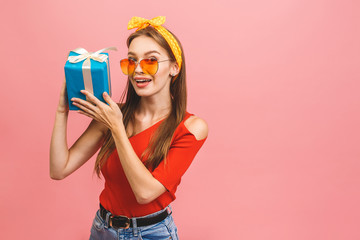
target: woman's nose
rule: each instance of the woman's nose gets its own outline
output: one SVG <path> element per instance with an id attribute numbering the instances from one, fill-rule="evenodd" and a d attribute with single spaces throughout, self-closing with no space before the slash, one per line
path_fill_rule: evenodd
<path id="1" fill-rule="evenodd" d="M 136 63 L 135 68 L 135 73 L 143 73 L 142 69 L 140 65 L 140 62 L 136 62 L 135 65 Z"/>

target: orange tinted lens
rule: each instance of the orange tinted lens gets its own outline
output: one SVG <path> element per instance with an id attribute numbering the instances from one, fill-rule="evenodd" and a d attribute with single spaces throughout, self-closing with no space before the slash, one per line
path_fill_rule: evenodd
<path id="1" fill-rule="evenodd" d="M 140 65 L 142 69 L 145 74 L 154 75 L 155 75 L 158 69 L 158 63 L 156 59 L 144 59 L 140 61 Z"/>
<path id="2" fill-rule="evenodd" d="M 125 75 L 132 75 L 135 69 L 135 62 L 132 60 L 126 59 L 124 59 L 120 61 L 121 70 L 122 70 Z"/>

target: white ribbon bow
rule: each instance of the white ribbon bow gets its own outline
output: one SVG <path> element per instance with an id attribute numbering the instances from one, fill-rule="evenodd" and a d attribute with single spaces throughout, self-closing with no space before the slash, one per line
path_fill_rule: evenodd
<path id="1" fill-rule="evenodd" d="M 104 51 L 111 50 L 117 51 L 116 47 L 107 47 L 109 48 L 104 48 L 98 51 L 94 52 L 89 52 L 83 48 L 77 48 L 71 51 L 77 53 L 80 55 L 74 56 L 70 56 L 68 57 L 68 61 L 71 63 L 76 63 L 82 61 L 86 59 L 92 59 L 99 62 L 103 62 L 109 57 L 105 54 L 100 54 Z"/>

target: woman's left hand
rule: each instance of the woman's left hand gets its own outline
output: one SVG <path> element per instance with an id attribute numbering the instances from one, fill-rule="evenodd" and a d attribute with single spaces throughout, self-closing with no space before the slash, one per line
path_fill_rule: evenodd
<path id="1" fill-rule="evenodd" d="M 99 122 L 103 123 L 106 126 L 112 131 L 119 124 L 123 124 L 122 120 L 123 116 L 121 111 L 118 105 L 111 99 L 109 95 L 105 91 L 103 94 L 104 99 L 109 105 L 102 102 L 92 94 L 84 89 L 80 91 L 86 96 L 89 101 L 87 101 L 77 98 L 72 98 L 73 104 L 81 109 L 77 111 L 82 114 L 92 118 Z"/>

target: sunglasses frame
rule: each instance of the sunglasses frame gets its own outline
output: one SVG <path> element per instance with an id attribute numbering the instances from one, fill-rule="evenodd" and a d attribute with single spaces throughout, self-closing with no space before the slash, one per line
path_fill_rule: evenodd
<path id="1" fill-rule="evenodd" d="M 151 58 L 146 58 L 142 59 L 139 61 L 135 61 L 131 59 L 127 58 L 123 58 L 125 59 L 120 60 L 120 68 L 121 66 L 121 62 L 124 60 L 133 61 L 135 63 L 134 72 L 130 75 L 133 75 L 135 72 L 136 67 L 137 69 L 138 64 L 140 64 L 140 66 L 143 72 L 144 72 L 143 68 L 141 66 L 141 62 L 144 60 L 151 60 Z M 168 61 L 172 61 L 172 59 L 168 59 L 159 61 L 160 60 L 155 59 L 157 63 L 157 65 L 156 72 L 153 74 L 148 74 L 151 75 L 155 75 L 157 72 L 159 68 L 159 63 L 162 62 Z M 125 75 L 129 76 L 129 74 L 126 74 L 122 71 Z"/>

